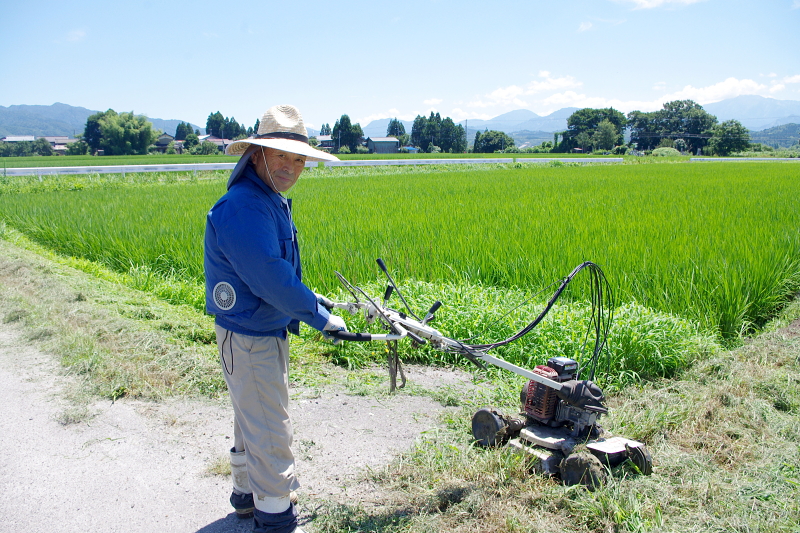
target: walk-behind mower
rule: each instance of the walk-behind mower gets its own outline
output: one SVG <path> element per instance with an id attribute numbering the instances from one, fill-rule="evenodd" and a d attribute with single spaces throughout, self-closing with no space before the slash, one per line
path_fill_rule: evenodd
<path id="1" fill-rule="evenodd" d="M 323 299 L 323 304 L 330 309 L 345 309 L 353 315 L 363 311 L 367 324 L 378 323 L 390 332 L 381 334 L 341 332 L 326 332 L 335 339 L 347 341 L 386 341 L 389 348 L 390 391 L 396 389 L 398 372 L 404 387 L 406 380 L 397 352 L 397 341 L 408 336 L 416 346 L 429 343 L 434 349 L 462 355 L 483 369 L 486 362 L 529 379 L 520 394 L 521 412 L 511 417 L 491 406 L 478 410 L 472 418 L 472 431 L 476 442 L 482 446 L 508 445 L 530 456 L 536 470 L 549 475 L 558 475 L 565 484 L 582 484 L 592 487 L 602 483 L 605 473 L 604 466 L 613 467 L 628 461 L 642 474 L 649 475 L 652 470 L 651 457 L 644 444 L 627 438 L 611 435 L 598 424 L 600 417 L 608 412 L 602 391 L 593 381 L 599 358 L 605 346 L 612 318 L 612 311 L 606 300 L 610 298 L 610 289 L 602 270 L 593 262 L 584 262 L 558 283 L 558 287 L 538 316 L 526 326 L 507 339 L 487 344 L 472 344 L 467 340 L 458 340 L 447 337 L 429 325 L 442 303 L 436 300 L 422 319 L 413 313 L 382 260 L 378 259 L 378 264 L 389 282 L 381 305 L 337 272 L 339 279 L 353 297 L 354 302 L 336 303 Z M 594 347 L 587 363 L 583 368 L 576 360 L 565 357 L 551 357 L 545 365 L 538 365 L 531 371 L 487 354 L 489 350 L 512 342 L 527 334 L 540 323 L 567 286 L 578 273 L 585 270 L 591 275 L 592 312 L 587 338 L 594 329 Z M 388 308 L 388 302 L 393 292 L 397 292 L 408 313 Z M 580 379 L 587 369 L 589 379 Z"/>

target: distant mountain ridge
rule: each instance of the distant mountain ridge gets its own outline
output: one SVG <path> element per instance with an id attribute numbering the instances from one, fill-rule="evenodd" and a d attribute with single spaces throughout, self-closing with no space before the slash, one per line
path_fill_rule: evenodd
<path id="1" fill-rule="evenodd" d="M 0 106 L 0 137 L 15 135 L 55 136 L 60 135 L 71 137 L 84 131 L 87 117 L 99 111 L 58 103 L 50 105 L 22 105 Z M 780 100 L 753 95 L 745 95 L 702 106 L 706 111 L 716 116 L 719 121 L 735 119 L 754 132 L 789 124 L 800 124 L 800 101 Z M 551 137 L 554 132 L 566 130 L 568 117 L 579 108 L 567 106 L 543 117 L 529 110 L 521 109 L 508 112 L 488 120 L 472 119 L 458 122 L 467 128 L 468 139 L 472 140 L 477 131 L 497 130 L 530 142 Z M 374 120 L 362 127 L 365 137 L 384 137 L 391 118 Z M 154 128 L 173 135 L 180 121 L 176 119 L 167 120 L 148 117 Z M 410 134 L 413 126 L 413 121 L 401 121 L 406 129 L 406 133 Z M 309 135 L 316 135 L 319 131 L 309 128 Z M 192 124 L 193 128 L 203 132 L 205 128 Z"/>
<path id="2" fill-rule="evenodd" d="M 750 130 L 758 131 L 791 123 L 797 123 L 800 112 L 800 101 L 788 100 L 780 100 L 753 95 L 744 95 L 702 106 L 708 113 L 715 115 L 720 122 L 733 119 L 737 120 Z"/>
<path id="3" fill-rule="evenodd" d="M 84 132 L 87 118 L 100 111 L 91 110 L 81 107 L 60 103 L 56 103 L 49 106 L 43 105 L 13 105 L 6 107 L 0 105 L 0 137 L 15 135 L 56 136 L 64 136 L 73 137 Z M 173 136 L 181 120 L 171 119 L 167 120 L 148 117 L 154 128 L 165 132 Z M 193 128 L 203 132 L 205 128 L 192 124 Z"/>

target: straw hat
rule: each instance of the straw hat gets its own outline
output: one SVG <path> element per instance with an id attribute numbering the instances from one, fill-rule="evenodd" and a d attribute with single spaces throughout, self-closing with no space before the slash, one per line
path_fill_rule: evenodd
<path id="1" fill-rule="evenodd" d="M 338 161 L 337 157 L 312 147 L 308 143 L 308 135 L 301 114 L 293 105 L 280 105 L 269 108 L 264 114 L 260 121 L 256 137 L 235 141 L 226 148 L 227 155 L 243 155 L 252 146 L 262 146 L 276 149 L 305 156 L 310 161 Z"/>

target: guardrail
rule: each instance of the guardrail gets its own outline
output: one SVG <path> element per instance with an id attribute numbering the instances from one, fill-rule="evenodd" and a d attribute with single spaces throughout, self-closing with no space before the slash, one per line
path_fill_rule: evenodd
<path id="1" fill-rule="evenodd" d="M 70 167 L 49 167 L 7 168 L 3 170 L 5 176 L 17 176 L 36 175 L 40 177 L 50 175 L 105 174 L 117 174 L 155 172 L 191 172 L 221 170 L 232 170 L 236 163 L 195 163 L 193 164 L 159 164 Z M 343 160 L 323 163 L 327 167 L 381 166 L 394 165 L 470 164 L 509 163 L 544 164 L 556 161 L 574 163 L 621 163 L 624 158 L 490 158 L 454 159 L 397 159 L 375 160 Z M 305 167 L 310 169 L 317 168 L 320 163 L 314 162 L 307 162 Z"/>

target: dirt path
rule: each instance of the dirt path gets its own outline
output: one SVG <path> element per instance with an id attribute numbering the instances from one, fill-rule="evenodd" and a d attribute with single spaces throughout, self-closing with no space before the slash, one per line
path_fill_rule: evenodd
<path id="1" fill-rule="evenodd" d="M 227 501 L 230 490 L 228 478 L 208 473 L 209 466 L 225 456 L 232 443 L 231 412 L 227 402 L 172 400 L 158 403 L 127 400 L 98 402 L 89 407 L 94 414 L 85 422 L 63 425 L 59 422 L 70 407 L 63 394 L 70 378 L 63 376 L 53 357 L 30 346 L 15 327 L 5 324 L 0 325 L 0 407 L 0 532 L 43 530 L 65 532 L 226 532 L 251 531 L 252 520 L 238 521 Z M 325 500 L 356 500 L 366 505 L 379 504 L 380 498 L 360 473 L 386 465 L 397 452 L 408 449 L 422 432 L 435 427 L 443 407 L 426 396 L 399 395 L 383 398 L 347 395 L 342 391 L 329 391 L 314 399 L 294 399 L 291 407 L 295 430 L 295 445 L 303 519 L 307 519 L 314 506 Z M 442 370 L 413 369 L 414 380 L 424 385 L 467 383 L 469 377 Z M 292 390 L 293 397 L 303 397 L 303 391 Z"/>

